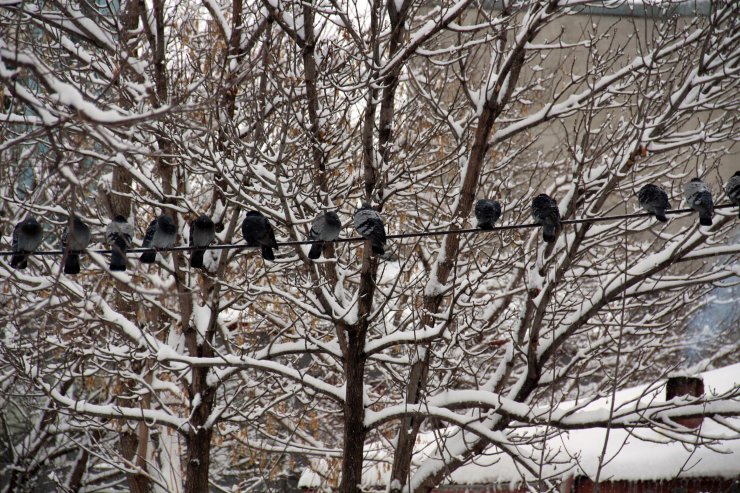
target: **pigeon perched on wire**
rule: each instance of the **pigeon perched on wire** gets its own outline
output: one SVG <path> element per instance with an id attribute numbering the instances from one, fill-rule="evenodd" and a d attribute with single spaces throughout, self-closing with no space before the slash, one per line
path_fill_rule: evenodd
<path id="1" fill-rule="evenodd" d="M 106 243 L 110 245 L 112 252 L 109 267 L 111 271 L 126 271 L 126 252 L 131 247 L 134 235 L 134 227 L 129 223 L 123 215 L 117 215 L 108 225 L 106 229 Z"/>
<path id="2" fill-rule="evenodd" d="M 735 205 L 740 206 L 740 171 L 737 171 L 727 182 L 725 185 L 725 191 L 727 195 L 731 202 Z M 739 210 L 739 218 L 740 216 L 740 208 Z"/>
<path id="3" fill-rule="evenodd" d="M 263 259 L 271 261 L 275 259 L 273 250 L 278 248 L 273 228 L 269 221 L 264 215 L 257 211 L 249 211 L 246 216 L 242 224 L 242 232 L 245 240 L 248 246 L 256 247 L 257 246 L 261 247 L 261 252 Z"/>
<path id="4" fill-rule="evenodd" d="M 190 264 L 192 268 L 204 268 L 204 262 L 203 264 L 205 249 L 215 238 L 215 225 L 208 215 L 202 214 L 190 224 L 190 228 L 189 245 L 196 248 L 191 251 Z"/>
<path id="5" fill-rule="evenodd" d="M 15 227 L 12 234 L 12 249 L 14 253 L 11 259 L 11 267 L 21 270 L 27 268 L 27 261 L 29 254 L 35 251 L 41 244 L 43 237 L 43 231 L 41 226 L 34 217 L 31 216 L 18 223 Z"/>
<path id="6" fill-rule="evenodd" d="M 700 224 L 704 226 L 711 226 L 714 213 L 713 203 L 711 193 L 708 187 L 698 178 L 694 178 L 684 186 L 684 195 L 688 206 L 699 213 Z"/>
<path id="7" fill-rule="evenodd" d="M 149 264 L 154 263 L 156 259 L 156 250 L 170 248 L 174 246 L 176 239 L 177 228 L 172 218 L 167 215 L 161 215 L 153 220 L 148 227 L 141 247 L 151 249 L 142 253 L 140 260 L 142 263 Z"/>
<path id="8" fill-rule="evenodd" d="M 485 199 L 481 199 L 476 202 L 474 210 L 478 228 L 484 230 L 492 230 L 494 224 L 501 215 L 501 206 L 498 201 Z"/>
<path id="9" fill-rule="evenodd" d="M 308 239 L 317 242 L 312 244 L 308 256 L 312 260 L 316 260 L 320 257 L 326 246 L 326 242 L 330 242 L 336 240 L 339 236 L 341 229 L 341 222 L 336 212 L 332 211 L 328 211 L 316 217 L 312 225 Z"/>
<path id="10" fill-rule="evenodd" d="M 561 229 L 561 220 L 559 210 L 556 202 L 552 198 L 545 194 L 540 194 L 534 198 L 532 205 L 532 216 L 535 223 L 542 225 L 543 229 L 543 238 L 546 243 L 554 242 L 559 234 Z"/>
<path id="11" fill-rule="evenodd" d="M 63 272 L 70 275 L 78 274 L 80 271 L 80 255 L 87 247 L 91 240 L 91 230 L 79 217 L 73 215 L 71 221 L 71 229 L 69 223 L 65 227 L 62 236 L 62 247 L 65 251 L 65 256 Z"/>
<path id="12" fill-rule="evenodd" d="M 662 222 L 667 222 L 666 211 L 671 208 L 667 194 L 662 187 L 651 184 L 646 184 L 639 190 L 638 195 L 639 203 L 642 208 L 654 215 L 656 219 Z"/>
<path id="13" fill-rule="evenodd" d="M 385 251 L 386 235 L 383 221 L 381 215 L 376 211 L 367 203 L 362 203 L 361 207 L 356 211 L 353 217 L 354 226 L 361 236 L 372 242 L 372 252 L 377 255 L 384 255 Z"/>

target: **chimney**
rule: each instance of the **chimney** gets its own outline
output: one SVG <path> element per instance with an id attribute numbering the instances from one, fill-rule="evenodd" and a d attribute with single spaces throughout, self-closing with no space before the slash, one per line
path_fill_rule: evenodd
<path id="1" fill-rule="evenodd" d="M 666 400 L 670 400 L 679 396 L 683 396 L 700 397 L 704 395 L 704 384 L 702 379 L 698 377 L 680 376 L 668 377 L 666 385 Z M 686 418 L 675 418 L 675 422 L 689 428 L 695 429 L 700 427 L 704 417 L 688 417 Z"/>

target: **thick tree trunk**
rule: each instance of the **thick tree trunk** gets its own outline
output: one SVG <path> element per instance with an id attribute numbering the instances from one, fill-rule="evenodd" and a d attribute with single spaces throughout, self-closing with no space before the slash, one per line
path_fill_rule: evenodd
<path id="1" fill-rule="evenodd" d="M 365 336 L 363 330 L 351 330 L 347 337 L 348 349 L 345 363 L 346 379 L 346 399 L 344 407 L 344 457 L 340 489 L 341 493 L 359 493 L 363 467 L 364 445 L 366 434 L 364 423 L 364 373 L 365 359 L 364 352 Z"/>

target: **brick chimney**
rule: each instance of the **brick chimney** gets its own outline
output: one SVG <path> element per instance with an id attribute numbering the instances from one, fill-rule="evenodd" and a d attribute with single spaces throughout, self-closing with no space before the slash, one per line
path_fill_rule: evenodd
<path id="1" fill-rule="evenodd" d="M 704 395 L 704 384 L 702 379 L 698 377 L 680 376 L 669 377 L 666 384 L 666 400 L 670 400 L 678 396 L 683 396 L 700 397 Z M 704 417 L 688 417 L 686 418 L 675 418 L 675 422 L 689 428 L 695 429 L 701 426 Z"/>

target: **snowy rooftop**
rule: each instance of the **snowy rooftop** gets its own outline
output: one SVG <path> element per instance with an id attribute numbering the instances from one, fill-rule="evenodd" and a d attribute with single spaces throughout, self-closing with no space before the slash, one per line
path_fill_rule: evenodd
<path id="1" fill-rule="evenodd" d="M 694 445 L 680 442 L 671 439 L 655 431 L 647 429 L 632 430 L 614 429 L 610 431 L 605 458 L 600 470 L 598 457 L 602 454 L 607 433 L 606 429 L 574 430 L 549 439 L 545 459 L 540 450 L 536 450 L 530 445 L 519 446 L 517 452 L 542 463 L 538 478 L 555 478 L 565 476 L 586 476 L 593 480 L 598 476 L 600 481 L 669 479 L 679 477 L 717 477 L 732 478 L 740 476 L 740 439 L 729 439 L 732 431 L 711 419 L 705 419 L 701 429 L 703 437 L 711 436 L 714 440 L 694 439 Z M 446 482 L 456 484 L 521 483 L 523 479 L 536 479 L 535 475 L 518 467 L 514 461 L 495 447 L 491 448 L 474 462 L 455 470 Z M 392 458 L 387 449 L 374 444 L 368 447 L 368 459 L 375 462 L 363 474 L 363 484 L 368 487 L 380 487 L 388 482 Z M 740 363 L 701 374 L 707 395 L 717 395 L 740 387 Z M 617 392 L 616 402 L 640 401 L 653 402 L 664 400 L 664 387 L 643 385 Z M 445 437 L 457 433 L 456 428 L 418 436 L 415 464 L 425 459 Z M 299 487 L 318 487 L 324 483 L 321 476 L 326 476 L 327 464 L 322 460 L 316 460 L 311 469 L 303 472 Z M 509 438 L 522 437 L 540 431 L 531 427 L 514 430 Z M 609 399 L 602 399 L 587 406 L 586 410 L 596 410 L 609 407 Z M 740 427 L 740 417 L 724 420 L 736 427 Z M 564 408 L 574 404 L 565 402 Z"/>

